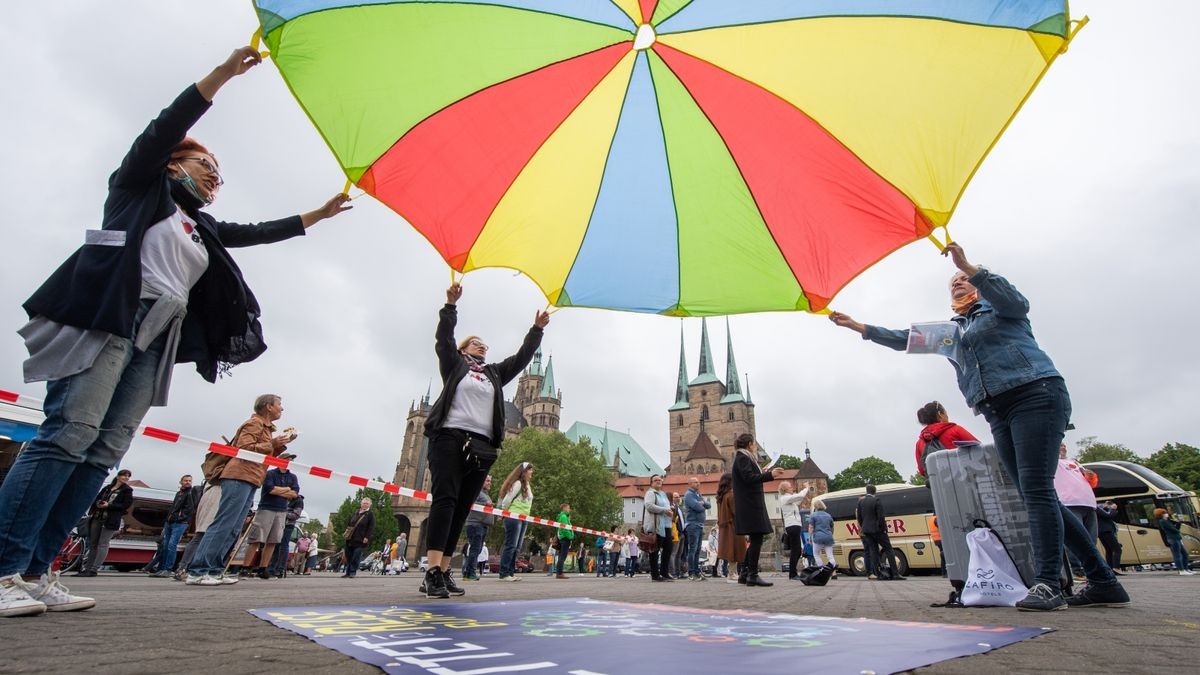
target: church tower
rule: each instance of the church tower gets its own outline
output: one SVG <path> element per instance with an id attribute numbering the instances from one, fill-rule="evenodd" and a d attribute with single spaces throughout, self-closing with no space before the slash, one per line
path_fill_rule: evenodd
<path id="1" fill-rule="evenodd" d="M 419 490 L 429 490 L 431 477 L 428 468 L 428 457 L 429 443 L 424 434 L 424 427 L 432 408 L 431 383 L 425 395 L 418 401 L 412 403 L 408 412 L 400 457 L 392 480 L 394 484 Z M 425 551 L 424 527 L 429 511 L 429 503 L 395 494 L 391 505 L 401 532 L 406 533 L 411 551 Z"/>
<path id="2" fill-rule="evenodd" d="M 555 431 L 559 429 L 562 399 L 561 391 L 555 387 L 552 356 L 547 361 L 544 373 L 541 379 L 541 385 L 535 398 L 520 409 L 531 427 L 544 431 Z"/>

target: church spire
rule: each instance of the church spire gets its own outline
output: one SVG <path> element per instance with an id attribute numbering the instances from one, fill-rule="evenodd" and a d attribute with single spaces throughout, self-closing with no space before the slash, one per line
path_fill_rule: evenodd
<path id="1" fill-rule="evenodd" d="M 754 405 L 751 398 L 750 387 L 750 378 L 747 372 L 746 380 L 745 403 L 749 405 Z"/>
<path id="2" fill-rule="evenodd" d="M 555 398 L 557 395 L 554 381 L 552 361 L 552 354 L 548 360 L 544 375 L 543 383 L 539 394 L 539 398 Z"/>
<path id="3" fill-rule="evenodd" d="M 706 318 L 702 318 L 702 342 L 701 346 L 699 370 L 696 378 L 689 383 L 692 385 L 720 382 L 715 373 L 715 368 L 713 364 L 711 347 L 709 346 L 709 342 Z"/>
<path id="4" fill-rule="evenodd" d="M 684 343 L 683 326 L 681 320 L 680 354 L 676 398 L 675 402 L 669 410 L 685 410 L 689 408 L 688 393 L 688 381 Z"/>
<path id="5" fill-rule="evenodd" d="M 535 353 L 532 361 L 526 372 L 532 376 L 542 376 L 543 374 L 541 366 L 542 354 L 541 348 L 539 346 L 535 352 Z"/>
<path id="6" fill-rule="evenodd" d="M 728 317 L 726 317 L 727 343 L 727 364 L 726 393 L 721 399 L 721 403 L 741 402 L 745 400 L 742 395 L 740 380 L 735 359 Z"/>

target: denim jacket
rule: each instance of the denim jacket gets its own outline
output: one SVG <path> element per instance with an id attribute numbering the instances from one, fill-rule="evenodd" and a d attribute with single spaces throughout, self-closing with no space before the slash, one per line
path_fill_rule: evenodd
<path id="1" fill-rule="evenodd" d="M 960 328 L 959 363 L 954 364 L 959 388 L 970 407 L 977 408 L 982 401 L 1025 384 L 1041 379 L 1060 376 L 1050 358 L 1036 343 L 1028 318 L 1029 302 L 1006 278 L 981 268 L 969 281 L 978 291 L 980 299 L 965 315 L 951 318 Z M 902 351 L 906 349 L 909 331 L 867 326 L 864 339 Z"/>
<path id="2" fill-rule="evenodd" d="M 703 498 L 699 492 L 693 488 L 689 487 L 684 496 L 683 501 L 685 508 L 685 526 L 696 525 L 704 525 L 707 515 L 707 509 L 710 505 L 707 499 Z"/>

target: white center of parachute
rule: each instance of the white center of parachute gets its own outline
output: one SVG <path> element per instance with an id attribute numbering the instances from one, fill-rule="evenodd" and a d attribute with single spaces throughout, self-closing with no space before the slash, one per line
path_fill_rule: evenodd
<path id="1" fill-rule="evenodd" d="M 653 27 L 648 24 L 643 24 L 638 27 L 633 46 L 634 50 L 644 50 L 649 48 L 656 42 L 656 35 Z"/>

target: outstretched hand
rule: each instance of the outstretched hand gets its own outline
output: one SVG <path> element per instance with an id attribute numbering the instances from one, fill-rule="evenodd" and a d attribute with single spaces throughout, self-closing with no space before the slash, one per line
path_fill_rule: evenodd
<path id="1" fill-rule="evenodd" d="M 829 319 L 834 323 L 839 326 L 853 330 L 862 334 L 866 330 L 865 325 L 855 320 L 847 314 L 834 311 L 829 314 Z"/>
<path id="2" fill-rule="evenodd" d="M 454 306 L 461 297 L 464 289 L 460 283 L 454 282 L 446 291 L 446 303 Z"/>
<path id="3" fill-rule="evenodd" d="M 969 262 L 963 249 L 957 242 L 948 242 L 945 248 L 942 252 L 942 256 L 948 256 L 956 267 L 970 277 L 975 275 L 979 271 L 979 267 Z"/>
<path id="4" fill-rule="evenodd" d="M 302 225 L 306 229 L 312 225 L 325 219 L 330 218 L 353 208 L 353 206 L 349 205 L 350 197 L 344 193 L 338 193 L 331 198 L 324 204 L 320 207 L 311 211 L 301 214 Z"/>
<path id="5" fill-rule="evenodd" d="M 249 46 L 245 46 L 235 49 L 230 55 L 218 68 L 223 69 L 232 77 L 243 74 L 252 68 L 258 65 L 262 62 L 262 58 L 257 49 Z"/>
<path id="6" fill-rule="evenodd" d="M 550 323 L 550 316 L 549 312 L 538 311 L 535 316 L 534 324 L 536 327 L 544 329 Z"/>

